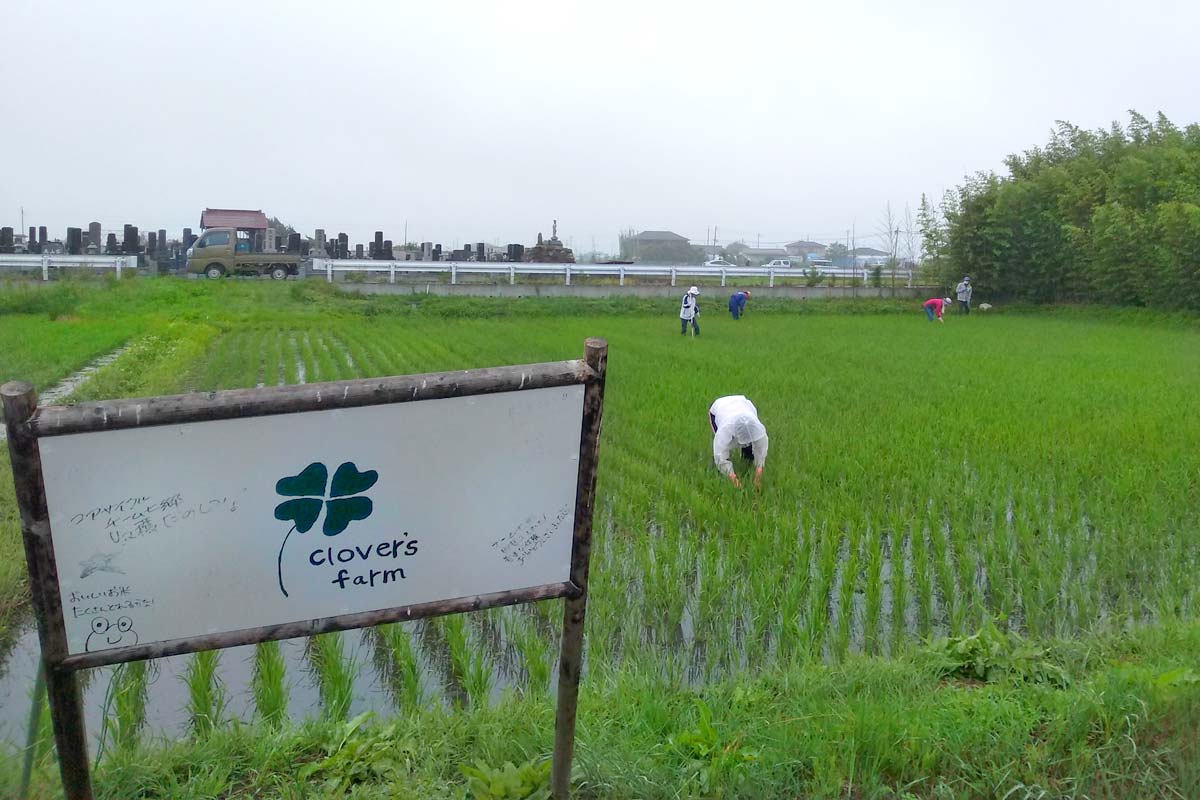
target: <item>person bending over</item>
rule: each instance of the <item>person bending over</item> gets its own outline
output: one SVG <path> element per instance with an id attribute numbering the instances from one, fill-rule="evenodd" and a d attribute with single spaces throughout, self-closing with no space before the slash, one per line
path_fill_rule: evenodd
<path id="1" fill-rule="evenodd" d="M 950 305 L 952 301 L 949 297 L 943 298 L 936 297 L 928 300 L 923 304 L 923 308 L 927 316 L 928 321 L 932 321 L 936 318 L 939 322 L 944 322 L 943 312 L 946 306 Z"/>
<path id="2" fill-rule="evenodd" d="M 750 290 L 743 290 L 732 294 L 729 301 L 729 310 L 734 320 L 738 320 L 745 312 L 746 305 L 751 296 Z"/>
<path id="3" fill-rule="evenodd" d="M 754 404 L 743 395 L 721 397 L 713 402 L 709 410 L 710 423 L 713 433 L 713 457 L 718 470 L 740 489 L 741 484 L 730 459 L 730 451 L 735 447 L 739 447 L 743 458 L 754 462 L 755 470 L 755 487 L 761 486 L 761 480 L 769 443 L 766 428 L 760 421 Z"/>

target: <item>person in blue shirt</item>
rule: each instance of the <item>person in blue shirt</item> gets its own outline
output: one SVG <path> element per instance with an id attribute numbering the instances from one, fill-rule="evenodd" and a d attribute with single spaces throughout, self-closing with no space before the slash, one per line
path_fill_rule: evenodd
<path id="1" fill-rule="evenodd" d="M 747 290 L 735 292 L 730 298 L 729 303 L 729 310 L 734 320 L 738 320 L 745 312 L 746 305 L 751 296 L 751 292 Z"/>

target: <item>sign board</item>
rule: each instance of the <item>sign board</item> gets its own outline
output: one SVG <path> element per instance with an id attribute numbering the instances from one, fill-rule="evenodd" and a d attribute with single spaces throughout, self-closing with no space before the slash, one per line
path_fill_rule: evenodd
<path id="1" fill-rule="evenodd" d="M 69 654 L 169 640 L 564 582 L 569 579 L 583 385 L 430 401 L 79 434 L 43 439 L 41 453 Z"/>
<path id="2" fill-rule="evenodd" d="M 555 597 L 566 598 L 554 770 L 555 797 L 567 796 L 581 650 L 606 344 L 589 339 L 585 360 L 437 374 L 39 408 L 29 384 L 5 384 L 2 392 L 32 591 L 67 797 L 91 798 L 75 669 Z"/>

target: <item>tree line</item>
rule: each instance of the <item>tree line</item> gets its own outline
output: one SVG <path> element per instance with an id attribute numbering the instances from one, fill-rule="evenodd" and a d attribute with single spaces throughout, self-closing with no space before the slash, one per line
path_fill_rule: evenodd
<path id="1" fill-rule="evenodd" d="M 924 266 L 929 276 L 950 287 L 967 274 L 982 295 L 1034 302 L 1076 301 L 1200 310 L 1200 124 L 1180 129 L 1160 113 L 1153 122 L 1133 111 L 1125 128 L 1114 122 L 1110 130 L 1084 130 L 1065 122 L 1058 123 L 1048 145 L 1005 158 L 1008 176 L 980 172 L 946 193 L 937 207 L 923 195 L 917 220 L 924 240 Z"/>

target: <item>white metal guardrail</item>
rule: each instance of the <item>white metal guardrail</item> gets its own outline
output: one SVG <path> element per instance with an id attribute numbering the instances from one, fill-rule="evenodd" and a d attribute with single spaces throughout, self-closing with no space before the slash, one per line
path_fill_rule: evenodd
<path id="1" fill-rule="evenodd" d="M 123 269 L 137 269 L 137 255 L 74 255 L 52 254 L 0 254 L 0 270 L 12 270 L 29 272 L 40 271 L 43 281 L 49 281 L 51 268 L 69 268 L 114 269 L 120 279 Z"/>
<path id="2" fill-rule="evenodd" d="M 773 288 L 777 276 L 804 278 L 809 274 L 803 268 L 781 269 L 761 267 L 716 267 L 689 265 L 645 265 L 489 262 L 432 262 L 313 258 L 312 273 L 324 273 L 327 281 L 333 282 L 335 273 L 387 273 L 389 283 L 395 283 L 397 275 L 430 274 L 449 274 L 451 284 L 457 284 L 459 275 L 492 275 L 507 276 L 509 284 L 517 284 L 517 275 L 543 275 L 562 276 L 565 285 L 571 285 L 573 276 L 588 276 L 618 277 L 619 285 L 624 286 L 626 277 L 652 277 L 669 278 L 673 287 L 679 278 L 720 277 L 722 286 L 726 286 L 727 279 L 748 277 L 767 278 Z M 872 270 L 859 268 L 822 268 L 821 275 L 843 279 L 859 279 L 867 282 Z M 893 278 L 905 281 L 906 286 L 911 283 L 911 274 L 908 270 L 884 271 L 884 279 L 889 281 Z"/>

